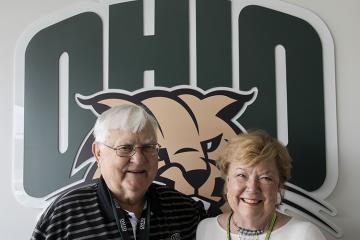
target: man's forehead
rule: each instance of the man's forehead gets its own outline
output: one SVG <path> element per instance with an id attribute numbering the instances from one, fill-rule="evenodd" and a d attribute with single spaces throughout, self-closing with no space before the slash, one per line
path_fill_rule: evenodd
<path id="1" fill-rule="evenodd" d="M 144 129 L 138 132 L 132 132 L 128 130 L 118 129 L 110 129 L 108 132 L 107 140 L 110 141 L 118 143 L 119 142 L 124 144 L 129 143 L 148 143 L 153 142 L 157 139 L 156 134 L 156 133 L 153 129 L 149 128 L 144 128 Z"/>

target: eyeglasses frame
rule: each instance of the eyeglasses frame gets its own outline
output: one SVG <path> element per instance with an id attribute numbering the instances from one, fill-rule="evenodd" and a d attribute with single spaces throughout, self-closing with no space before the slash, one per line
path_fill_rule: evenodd
<path id="1" fill-rule="evenodd" d="M 143 147 L 148 146 L 156 146 L 156 153 L 159 153 L 159 148 L 160 150 L 161 146 L 159 143 L 149 144 L 144 144 L 140 146 L 136 146 L 131 144 L 127 144 L 121 145 L 114 147 L 108 145 L 102 142 L 95 142 L 97 143 L 105 146 L 109 148 L 110 149 L 114 150 L 117 156 L 120 157 L 133 157 L 135 155 L 137 147 L 138 148 L 140 148 L 142 154 L 145 155 L 142 149 Z M 132 146 L 132 150 L 130 154 L 128 155 L 119 155 L 118 152 L 120 147 L 124 147 L 125 146 Z"/>

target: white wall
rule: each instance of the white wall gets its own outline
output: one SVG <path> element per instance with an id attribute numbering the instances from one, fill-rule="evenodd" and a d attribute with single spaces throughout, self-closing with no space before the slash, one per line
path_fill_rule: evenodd
<path id="1" fill-rule="evenodd" d="M 360 29 L 358 26 L 360 19 L 359 8 L 360 10 L 360 2 L 356 0 L 348 0 L 342 1 L 332 0 L 328 1 L 324 0 L 319 1 L 307 0 L 289 0 L 288 2 L 296 4 L 312 11 L 322 19 L 328 27 L 333 37 L 335 48 L 337 100 L 338 135 L 339 153 L 339 174 L 338 183 L 334 191 L 326 201 L 330 203 L 337 208 L 338 213 L 334 220 L 335 223 L 342 228 L 344 233 L 342 239 L 351 240 L 359 239 L 358 234 L 360 223 L 360 209 L 359 207 L 360 197 L 358 178 L 360 163 L 359 159 L 360 153 L 359 141 L 360 131 L 359 125 L 360 121 L 360 96 L 359 92 L 360 86 Z"/>
<path id="2" fill-rule="evenodd" d="M 338 183 L 333 193 L 326 200 L 338 210 L 338 214 L 331 220 L 343 230 L 343 235 L 341 239 L 350 240 L 358 239 L 358 230 L 360 219 L 360 194 L 358 182 L 358 174 L 360 167 L 360 149 L 358 137 L 360 133 L 360 110 L 358 106 L 360 101 L 360 29 L 358 25 L 360 21 L 360 2 L 356 0 L 286 0 L 289 2 L 312 11 L 326 23 L 334 39 L 335 47 L 337 98 L 338 134 L 339 152 L 339 176 Z M 12 133 L 13 119 L 12 115 L 14 94 L 14 57 L 16 42 L 27 27 L 32 23 L 57 11 L 70 6 L 80 0 L 33 0 L 29 1 L 21 0 L 1 0 L 0 9 L 0 108 L 1 112 L 0 125 L 0 144 L 3 155 L 0 181 L 2 186 L 0 212 L 0 227 L 1 239 L 29 239 L 40 209 L 25 208 L 17 202 L 13 194 L 12 179 Z M 85 0 L 89 2 L 96 2 L 96 0 Z M 329 235 L 328 239 L 332 239 Z"/>

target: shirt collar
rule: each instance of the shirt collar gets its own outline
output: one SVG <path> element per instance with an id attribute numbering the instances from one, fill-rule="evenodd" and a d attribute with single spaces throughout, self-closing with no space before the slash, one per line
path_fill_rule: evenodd
<path id="1" fill-rule="evenodd" d="M 112 210 L 111 202 L 106 183 L 102 176 L 101 176 L 99 181 L 98 184 L 97 194 L 99 198 L 100 207 L 103 213 L 105 213 L 107 219 L 111 220 L 115 220 Z M 150 200 L 151 207 L 151 211 L 155 213 L 157 215 L 161 215 L 162 213 L 156 189 L 156 184 L 151 184 L 147 192 L 148 200 Z"/>
<path id="2" fill-rule="evenodd" d="M 107 186 L 102 176 L 101 175 L 98 185 L 97 193 L 99 198 L 100 207 L 103 213 L 105 213 L 107 219 L 111 220 L 115 220 L 115 218 L 113 214 L 112 209 L 110 198 L 110 195 L 109 197 Z"/>

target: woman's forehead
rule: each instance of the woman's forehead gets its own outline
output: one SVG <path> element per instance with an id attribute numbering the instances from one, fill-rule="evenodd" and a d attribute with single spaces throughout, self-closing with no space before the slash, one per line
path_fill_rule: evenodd
<path id="1" fill-rule="evenodd" d="M 242 170 L 250 172 L 255 171 L 259 171 L 264 172 L 268 171 L 269 172 L 275 172 L 277 173 L 278 171 L 276 163 L 274 159 L 269 159 L 271 160 L 263 160 L 255 164 L 248 163 L 246 164 L 238 161 L 234 161 L 230 163 L 229 169 L 234 170 L 239 169 L 237 170 Z"/>

